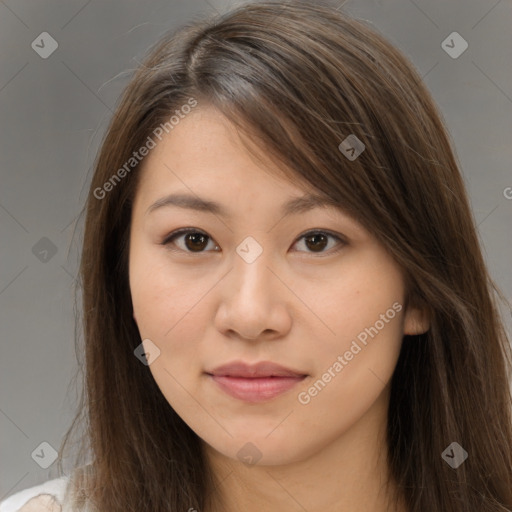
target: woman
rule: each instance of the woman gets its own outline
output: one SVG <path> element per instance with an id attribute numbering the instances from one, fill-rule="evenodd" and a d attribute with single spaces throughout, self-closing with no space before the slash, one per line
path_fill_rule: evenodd
<path id="1" fill-rule="evenodd" d="M 321 510 L 326 511 L 512 511 L 512 441 L 509 343 L 495 304 L 493 284 L 485 267 L 461 175 L 439 114 L 422 81 L 404 56 L 371 29 L 335 10 L 299 1 L 247 4 L 211 21 L 195 22 L 164 38 L 155 46 L 126 89 L 99 151 L 86 208 L 86 225 L 81 265 L 85 338 L 85 392 L 77 419 L 87 418 L 81 454 L 62 499 L 64 510 L 225 511 Z M 88 442 L 93 461 L 83 463 Z M 67 448 L 73 427 L 62 444 Z"/>

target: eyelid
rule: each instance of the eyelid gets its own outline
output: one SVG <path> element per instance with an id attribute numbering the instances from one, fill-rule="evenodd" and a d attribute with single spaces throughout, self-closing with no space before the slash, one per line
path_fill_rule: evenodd
<path id="1" fill-rule="evenodd" d="M 319 256 L 335 254 L 345 246 L 348 245 L 348 241 L 346 237 L 339 233 L 334 232 L 330 230 L 322 228 L 313 228 L 305 231 L 298 235 L 293 244 L 294 245 L 307 235 L 324 234 L 329 236 L 337 240 L 338 244 L 338 248 L 332 248 L 328 251 L 316 253 L 314 252 L 306 252 L 306 254 Z M 165 236 L 164 240 L 159 245 L 167 246 L 177 237 L 190 233 L 195 233 L 204 235 L 218 247 L 218 245 L 213 238 L 201 229 L 189 227 L 191 228 L 181 228 L 176 230 Z M 176 250 L 183 253 L 192 255 L 205 253 L 211 251 L 200 251 L 196 253 L 192 251 L 184 251 L 178 248 Z M 295 251 L 303 253 L 306 251 Z"/>

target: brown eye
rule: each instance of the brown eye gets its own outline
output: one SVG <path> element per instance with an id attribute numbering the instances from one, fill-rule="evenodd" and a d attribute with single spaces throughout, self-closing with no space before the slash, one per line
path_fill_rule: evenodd
<path id="1" fill-rule="evenodd" d="M 195 252 L 200 251 L 206 247 L 207 243 L 207 236 L 200 233 L 187 233 L 184 239 L 186 247 L 191 250 Z"/>
<path id="2" fill-rule="evenodd" d="M 328 232 L 322 231 L 312 231 L 301 236 L 296 243 L 297 244 L 304 239 L 304 244 L 307 249 L 306 252 L 315 253 L 319 253 L 336 252 L 345 246 L 346 244 L 345 240 L 338 236 Z M 330 251 L 332 246 L 325 250 L 329 243 L 329 239 L 334 239 L 339 247 L 333 251 Z"/>
<path id="3" fill-rule="evenodd" d="M 208 245 L 209 240 L 213 244 L 209 236 L 199 231 L 192 229 L 182 229 L 184 230 L 179 230 L 173 233 L 162 242 L 162 245 L 170 245 L 171 243 L 178 246 L 178 250 L 186 252 L 196 253 L 205 252 L 204 250 Z M 174 240 L 183 239 L 182 244 L 176 244 Z M 214 247 L 217 247 L 214 243 Z"/>
<path id="4" fill-rule="evenodd" d="M 313 234 L 305 237 L 306 246 L 314 252 L 321 251 L 326 247 L 327 243 L 327 237 L 323 234 Z"/>

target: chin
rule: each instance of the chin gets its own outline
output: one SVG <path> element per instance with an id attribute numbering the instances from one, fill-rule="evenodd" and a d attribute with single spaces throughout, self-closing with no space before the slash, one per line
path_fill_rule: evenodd
<path id="1" fill-rule="evenodd" d="M 234 436 L 233 438 L 225 439 L 223 443 L 207 443 L 211 448 L 225 457 L 244 464 L 248 467 L 257 466 L 280 466 L 299 462 L 314 454 L 319 448 L 313 445 L 309 450 L 302 444 L 300 438 L 290 436 L 289 434 L 284 433 L 280 435 L 273 433 L 269 435 L 270 430 L 265 430 L 265 432 L 254 432 L 254 436 L 247 432 L 242 436 Z"/>

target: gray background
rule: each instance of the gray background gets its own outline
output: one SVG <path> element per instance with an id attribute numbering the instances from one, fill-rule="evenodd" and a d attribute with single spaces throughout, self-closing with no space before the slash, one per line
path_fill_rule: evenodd
<path id="1" fill-rule="evenodd" d="M 201 15 L 224 9 L 235 2 L 207 0 L 151 0 L 147 1 L 49 0 L 39 2 L 0 0 L 0 181 L 0 332 L 2 352 L 0 363 L 0 500 L 13 493 L 56 476 L 55 464 L 43 470 L 30 455 L 45 441 L 57 449 L 72 418 L 78 390 L 71 381 L 77 367 L 74 339 L 73 288 L 77 271 L 82 224 L 76 220 L 84 202 L 94 156 L 119 95 L 146 50 L 166 30 Z M 491 273 L 509 299 L 512 291 L 512 276 L 509 270 L 512 251 L 511 231 L 512 202 L 503 191 L 512 186 L 511 163 L 512 92 L 510 59 L 512 44 L 512 2 L 505 0 L 432 0 L 348 0 L 342 9 L 368 21 L 411 58 L 441 108 L 452 136 L 468 188 L 475 217 Z M 440 45 L 455 30 L 470 44 L 467 50 L 454 60 Z M 58 43 L 58 49 L 45 60 L 30 45 L 43 32 L 48 32 Z"/>

